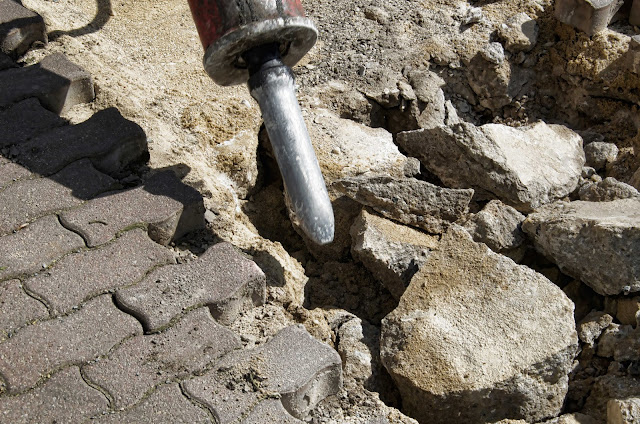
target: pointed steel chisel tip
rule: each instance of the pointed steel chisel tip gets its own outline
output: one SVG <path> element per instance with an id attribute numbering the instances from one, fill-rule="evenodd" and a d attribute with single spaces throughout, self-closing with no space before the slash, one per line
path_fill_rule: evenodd
<path id="1" fill-rule="evenodd" d="M 259 104 L 267 132 L 282 176 L 294 219 L 310 239 L 319 244 L 326 244 L 333 241 L 335 224 L 332 207 L 321 171 L 305 125 L 295 91 L 293 72 L 281 61 L 277 43 L 253 49 L 243 55 L 250 71 L 249 87 L 251 94 Z"/>

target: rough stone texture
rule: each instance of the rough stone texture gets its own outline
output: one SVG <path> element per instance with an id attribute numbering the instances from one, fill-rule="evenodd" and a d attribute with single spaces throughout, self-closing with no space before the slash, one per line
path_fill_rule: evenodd
<path id="1" fill-rule="evenodd" d="M 88 365 L 83 368 L 86 377 L 94 384 L 102 388 L 112 396 L 114 409 L 125 408 L 141 400 L 144 395 L 156 386 L 168 381 L 180 380 L 196 373 L 205 371 L 207 366 L 223 355 L 242 346 L 239 337 L 229 330 L 214 321 L 206 308 L 200 308 L 185 316 L 174 326 L 161 333 L 144 336 L 140 335 L 127 340 L 106 358 Z"/>
<path id="2" fill-rule="evenodd" d="M 182 424 L 211 423 L 211 418 L 205 410 L 196 406 L 189 401 L 182 393 L 179 385 L 175 383 L 161 386 L 140 403 L 126 410 L 99 416 L 91 420 L 92 423 L 106 424 L 135 423 L 178 423 Z"/>
<path id="3" fill-rule="evenodd" d="M 422 162 L 425 167 L 439 177 L 446 186 L 456 188 L 475 188 L 477 198 L 497 198 L 521 211 L 529 211 L 571 193 L 577 186 L 584 162 L 581 137 L 565 127 L 540 122 L 529 126 L 514 128 L 497 124 L 488 124 L 478 127 L 463 122 L 449 127 L 442 126 L 429 130 L 410 131 L 398 135 L 399 145 Z M 532 157 L 536 158 L 535 162 L 530 161 Z"/>
<path id="4" fill-rule="evenodd" d="M 12 330 L 24 324 L 28 321 L 48 317 L 48 312 L 45 306 L 40 302 L 26 294 L 23 290 L 19 280 L 11 280 L 0 282 L 0 339 L 2 339 Z"/>
<path id="5" fill-rule="evenodd" d="M 18 145 L 11 151 L 15 153 L 16 161 L 28 167 L 31 171 L 44 175 L 49 175 L 58 171 L 71 162 L 84 158 L 89 158 L 96 169 L 110 175 L 118 174 L 124 167 L 133 162 L 141 160 L 148 153 L 145 133 L 139 125 L 122 117 L 119 111 L 113 107 L 96 112 L 91 118 L 80 124 L 60 127 Z"/>
<path id="6" fill-rule="evenodd" d="M 0 0 L 0 52 L 10 55 L 15 58 L 25 53 L 35 41 L 47 42 L 46 29 L 42 17 L 13 0 Z"/>
<path id="7" fill-rule="evenodd" d="M 40 322 L 22 329 L 11 338 L 0 343 L 0 374 L 7 384 L 8 392 L 12 394 L 23 391 L 35 385 L 39 380 L 55 370 L 67 365 L 78 365 L 106 353 L 115 345 L 128 336 L 141 333 L 140 325 L 134 318 L 117 309 L 114 305 L 110 296 L 105 295 L 96 298 L 84 305 L 81 310 L 65 317 Z"/>
<path id="8" fill-rule="evenodd" d="M 593 311 L 586 316 L 586 317 L 582 319 L 578 325 L 578 336 L 581 341 L 592 346 L 594 343 L 602 333 L 613 321 L 613 317 L 605 312 L 597 311 Z"/>
<path id="9" fill-rule="evenodd" d="M 636 296 L 632 298 L 619 298 L 617 301 L 617 308 L 616 317 L 621 324 L 628 325 L 637 326 L 640 319 L 640 296 Z"/>
<path id="10" fill-rule="evenodd" d="M 89 160 L 84 159 L 70 164 L 59 172 L 47 178 L 37 178 L 16 182 L 0 192 L 0 235 L 9 233 L 41 216 L 47 215 L 77 206 L 99 193 L 114 188 L 117 183 L 112 178 L 96 170 Z"/>
<path id="11" fill-rule="evenodd" d="M 424 181 L 410 178 L 397 178 L 385 176 L 376 177 L 360 176 L 362 177 L 346 178 L 335 183 L 332 187 L 336 189 L 362 204 L 371 207 L 384 216 L 409 225 L 418 227 L 433 233 L 442 233 L 448 226 L 450 221 L 455 221 L 468 211 L 468 206 L 473 194 L 473 189 L 458 190 L 439 187 Z"/>
<path id="12" fill-rule="evenodd" d="M 70 254 L 58 261 L 48 270 L 24 281 L 26 288 L 47 302 L 54 315 L 64 314 L 90 297 L 137 282 L 155 266 L 175 262 L 174 255 L 168 250 L 151 241 L 143 230 L 137 229 L 125 233 L 114 242 L 101 248 Z"/>
<path id="13" fill-rule="evenodd" d="M 607 402 L 607 424 L 636 424 L 640 422 L 640 398 L 635 397 L 621 400 L 619 399 L 612 399 Z"/>
<path id="14" fill-rule="evenodd" d="M 523 12 L 511 17 L 499 27 L 498 32 L 499 36 L 505 41 L 505 47 L 508 51 L 516 53 L 522 51 L 531 51 L 537 42 L 538 32 L 538 26 L 535 20 Z"/>
<path id="15" fill-rule="evenodd" d="M 171 320 L 186 309 L 204 305 L 209 307 L 214 318 L 225 324 L 232 322 L 240 312 L 251 307 L 263 304 L 265 300 L 265 275 L 255 263 L 238 252 L 231 244 L 224 242 L 211 247 L 199 258 L 187 264 L 166 266 L 155 270 L 140 283 L 128 288 L 120 289 L 116 292 L 116 298 L 120 306 L 140 319 L 147 332 L 156 332 L 169 324 Z"/>
<path id="16" fill-rule="evenodd" d="M 596 379 L 589 396 L 583 408 L 583 412 L 591 416 L 600 422 L 606 422 L 607 416 L 607 408 L 609 400 L 614 399 L 625 399 L 637 397 L 640 392 L 640 380 L 636 377 L 610 375 L 606 375 Z"/>
<path id="17" fill-rule="evenodd" d="M 353 257 L 363 263 L 372 273 L 391 293 L 395 297 L 399 299 L 413 276 L 428 259 L 429 252 L 437 246 L 438 242 L 437 237 L 431 236 L 405 226 L 399 225 L 363 210 L 355 221 L 350 232 L 353 240 L 352 249 Z"/>
<path id="18" fill-rule="evenodd" d="M 90 247 L 106 243 L 122 231 L 133 226 L 140 225 L 148 228 L 149 236 L 158 243 L 165 245 L 187 233 L 204 227 L 204 207 L 202 197 L 198 191 L 180 181 L 172 171 L 166 171 L 154 175 L 143 185 L 133 189 L 103 194 L 79 208 L 61 214 L 61 223 L 82 235 Z"/>
<path id="19" fill-rule="evenodd" d="M 80 422 L 108 408 L 108 401 L 104 395 L 84 382 L 78 367 L 72 366 L 56 373 L 41 386 L 30 392 L 14 397 L 6 397 L 0 398 L 0 421 L 8 423 L 63 423 Z"/>
<path id="20" fill-rule="evenodd" d="M 36 98 L 29 98 L 14 105 L 0 113 L 0 128 L 4 128 L 0 135 L 0 148 L 15 144 L 21 143 L 37 135 L 57 127 L 64 125 L 66 121 L 54 113 L 44 108 Z"/>
<path id="21" fill-rule="evenodd" d="M 526 237 L 521 229 L 521 225 L 525 217 L 515 209 L 496 200 L 489 202 L 481 211 L 474 215 L 465 223 L 464 227 L 471 235 L 475 241 L 484 243 L 493 250 L 498 253 L 504 254 L 515 260 L 521 259 L 524 249 L 519 249 L 524 244 Z"/>
<path id="22" fill-rule="evenodd" d="M 85 246 L 84 242 L 80 236 L 62 227 L 55 216 L 48 216 L 38 220 L 17 232 L 0 238 L 0 280 L 2 280 L 33 273 L 47 267 L 55 260 L 70 252 Z"/>
<path id="23" fill-rule="evenodd" d="M 420 422 L 439 423 L 464 422 L 489 422 L 507 418 L 537 421 L 560 413 L 567 390 L 568 376 L 578 343 L 573 316 L 573 304 L 558 287 L 541 275 L 502 256 L 493 252 L 484 245 L 475 243 L 464 229 L 454 226 L 444 235 L 438 250 L 429 255 L 429 264 L 416 274 L 396 309 L 382 321 L 381 356 L 384 364 L 399 388 L 405 410 Z"/>
<path id="24" fill-rule="evenodd" d="M 184 390 L 191 396 L 209 408 L 218 418 L 221 423 L 231 423 L 254 408 L 263 399 L 279 397 L 285 409 L 296 418 L 303 419 L 318 402 L 328 396 L 337 393 L 342 383 L 341 360 L 336 351 L 315 339 L 301 326 L 291 326 L 282 330 L 266 343 L 255 349 L 227 355 L 213 370 L 203 376 L 184 382 Z"/>
<path id="25" fill-rule="evenodd" d="M 27 178 L 33 176 L 33 174 L 23 167 L 17 164 L 10 162 L 4 164 L 0 163 L 0 191 L 9 185 L 16 181 Z"/>
<path id="26" fill-rule="evenodd" d="M 563 272 L 576 278 L 588 285 L 600 294 L 609 295 L 640 291 L 640 198 L 601 202 L 558 202 L 544 207 L 527 217 L 523 224 L 523 230 L 533 239 L 536 249 L 555 262 Z"/>
<path id="27" fill-rule="evenodd" d="M 62 53 L 55 53 L 46 57 L 38 64 L 26 67 L 5 70 L 0 75 L 0 108 L 30 97 L 37 97 L 44 107 L 58 114 L 63 113 L 76 104 L 84 103 L 92 101 L 94 97 L 93 83 L 89 74 L 78 66 L 71 62 Z"/>
<path id="28" fill-rule="evenodd" d="M 597 171 L 604 169 L 608 163 L 612 163 L 616 160 L 619 152 L 618 147 L 612 143 L 594 141 L 584 146 L 586 165 L 592 167 Z"/>
<path id="29" fill-rule="evenodd" d="M 370 128 L 346 119 L 339 118 L 328 111 L 319 110 L 315 112 L 313 122 L 308 122 L 309 132 L 325 181 L 329 184 L 341 178 L 365 174 L 380 175 L 403 176 L 407 158 L 399 152 L 391 134 L 382 128 Z"/>
<path id="30" fill-rule="evenodd" d="M 625 325 L 611 324 L 605 331 L 599 339 L 597 352 L 598 356 L 605 357 L 612 357 L 616 362 L 635 361 L 640 360 L 640 330 L 635 329 L 630 325 Z"/>
<path id="31" fill-rule="evenodd" d="M 579 413 L 573 413 L 571 414 L 566 414 L 559 416 L 561 417 L 554 418 L 544 422 L 544 424 L 600 424 L 597 420 L 587 415 Z"/>
<path id="32" fill-rule="evenodd" d="M 640 193 L 632 186 L 619 181 L 612 177 L 608 177 L 599 182 L 590 182 L 582 185 L 578 191 L 579 199 L 585 201 L 601 202 L 640 197 Z"/>
<path id="33" fill-rule="evenodd" d="M 608 25 L 612 18 L 625 1 L 621 0 L 560 0 L 555 3 L 554 16 L 562 22 L 572 26 L 586 33 L 590 36 L 604 30 Z"/>

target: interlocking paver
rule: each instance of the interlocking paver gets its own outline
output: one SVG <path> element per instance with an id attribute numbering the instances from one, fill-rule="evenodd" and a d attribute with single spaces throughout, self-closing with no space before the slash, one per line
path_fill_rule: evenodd
<path id="1" fill-rule="evenodd" d="M 26 52 L 33 43 L 37 41 L 47 42 L 45 25 L 42 17 L 13 0 L 0 0 L 0 51 L 15 57 L 19 56 Z"/>
<path id="2" fill-rule="evenodd" d="M 0 422 L 16 424 L 23 423 L 64 423 L 79 422 L 107 409 L 108 403 L 106 397 L 97 390 L 86 384 L 82 378 L 78 367 L 73 366 L 55 374 L 41 386 L 29 392 L 16 396 L 0 398 Z"/>
<path id="3" fill-rule="evenodd" d="M 66 121 L 54 113 L 44 108 L 36 98 L 28 98 L 0 112 L 0 128 L 2 128 L 0 135 L 0 148 L 15 144 L 21 143 L 33 137 L 57 127 L 63 126 Z"/>
<path id="4" fill-rule="evenodd" d="M 124 339 L 132 335 L 141 334 L 140 325 L 134 318 L 117 309 L 109 295 L 104 295 L 91 300 L 78 311 L 67 316 L 39 322 L 34 325 L 22 328 L 11 338 L 0 343 L 0 374 L 3 378 L 10 394 L 21 392 L 33 386 L 45 375 L 67 365 L 79 365 L 106 353 Z"/>
<path id="5" fill-rule="evenodd" d="M 142 186 L 133 189 L 103 194 L 77 209 L 61 214 L 61 220 L 64 225 L 76 231 L 84 237 L 90 247 L 102 244 L 110 240 L 122 230 L 137 225 L 148 226 L 149 236 L 156 242 L 165 245 L 191 231 L 204 227 L 204 208 L 202 196 L 198 191 L 184 184 L 170 171 L 155 174 Z"/>
<path id="6" fill-rule="evenodd" d="M 3 108 L 30 97 L 37 97 L 44 107 L 56 113 L 60 113 L 77 104 L 93 101 L 94 95 L 93 84 L 89 74 L 77 65 L 71 62 L 62 53 L 54 53 L 37 64 L 26 67 L 9 69 L 0 72 L 0 107 Z"/>
<path id="7" fill-rule="evenodd" d="M 321 400 L 330 395 L 338 392 L 342 383 L 341 360 L 337 352 L 327 345 L 316 340 L 301 326 L 291 326 L 282 330 L 268 342 L 256 349 L 229 354 L 215 366 L 213 370 L 204 375 L 184 382 L 183 386 L 187 394 L 208 407 L 219 419 L 221 423 L 231 423 L 246 415 L 262 401 L 279 397 L 285 409 L 296 418 L 303 418 Z"/>
<path id="8" fill-rule="evenodd" d="M 51 215 L 39 219 L 17 232 L 0 238 L 0 280 L 12 278 L 26 274 L 32 274 L 47 267 L 55 260 L 70 252 L 85 246 L 82 237 L 62 227 L 56 216 Z"/>
<path id="9" fill-rule="evenodd" d="M 5 187 L 14 182 L 23 179 L 33 176 L 31 172 L 25 168 L 17 164 L 8 161 L 2 164 L 0 158 L 0 190 L 4 189 Z"/>
<path id="10" fill-rule="evenodd" d="M 125 423 L 132 424 L 163 423 L 182 423 L 186 424 L 199 423 L 211 423 L 212 419 L 207 412 L 191 403 L 182 393 L 178 384 L 174 383 L 161 387 L 139 404 L 127 410 L 113 414 L 100 416 L 90 422 L 104 424 L 116 424 Z"/>
<path id="11" fill-rule="evenodd" d="M 101 248 L 70 254 L 55 263 L 50 269 L 24 281 L 25 287 L 47 303 L 53 314 L 65 314 L 88 298 L 138 281 L 150 270 L 157 265 L 175 263 L 175 258 L 171 251 L 151 241 L 144 230 L 136 229 L 125 233 L 114 242 Z"/>
<path id="12" fill-rule="evenodd" d="M 109 108 L 100 111 L 84 122 L 76 125 L 71 125 L 57 128 L 33 138 L 12 148 L 16 161 L 28 167 L 31 171 L 44 175 L 49 175 L 58 171 L 67 165 L 80 159 L 89 158 L 96 169 L 107 174 L 112 175 L 119 173 L 127 165 L 141 159 L 148 154 L 146 136 L 141 127 L 135 123 L 124 118 L 116 108 Z"/>
<path id="13" fill-rule="evenodd" d="M 10 281 L 0 282 L 0 338 L 4 338 L 6 333 L 22 325 L 31 320 L 44 318 L 49 316 L 46 308 L 42 303 L 26 294 L 22 288 L 19 280 L 8 280 Z"/>
<path id="14" fill-rule="evenodd" d="M 147 332 L 157 331 L 169 324 L 172 319 L 186 309 L 197 306 L 207 305 L 215 318 L 224 324 L 231 323 L 243 310 L 265 303 L 265 275 L 255 263 L 237 251 L 231 244 L 224 242 L 211 247 L 199 258 L 187 264 L 171 265 L 156 269 L 137 285 L 118 290 L 116 294 L 116 299 L 120 307 L 139 318 Z"/>
<path id="15" fill-rule="evenodd" d="M 275 423 L 282 424 L 302 424 L 304 422 L 295 418 L 286 411 L 279 400 L 270 399 L 261 401 L 249 414 L 249 415 L 240 422 L 243 424 L 271 424 Z"/>
<path id="16" fill-rule="evenodd" d="M 84 367 L 83 371 L 88 379 L 108 392 L 114 398 L 114 408 L 123 408 L 138 402 L 152 388 L 167 381 L 174 381 L 186 378 L 193 374 L 205 371 L 206 367 L 223 355 L 242 346 L 238 336 L 213 320 L 206 308 L 200 308 L 185 316 L 174 326 L 161 333 L 135 337 L 128 340 L 120 346 L 108 357 Z"/>
<path id="17" fill-rule="evenodd" d="M 39 217 L 75 207 L 97 194 L 116 187 L 116 181 L 110 177 L 96 170 L 88 159 L 83 159 L 69 165 L 59 172 L 47 178 L 37 178 L 16 182 L 0 192 L 0 235 L 8 233 L 15 230 L 23 224 L 27 223 Z"/>

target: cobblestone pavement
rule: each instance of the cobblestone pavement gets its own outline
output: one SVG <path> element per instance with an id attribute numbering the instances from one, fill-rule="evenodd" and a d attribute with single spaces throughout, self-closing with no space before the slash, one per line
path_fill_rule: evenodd
<path id="1" fill-rule="evenodd" d="M 243 349 L 240 336 L 226 327 L 238 314 L 265 302 L 265 277 L 257 264 L 227 243 L 216 244 L 192 262 L 178 263 L 169 243 L 205 226 L 202 196 L 169 171 L 152 171 L 142 183 L 129 169 L 149 158 L 144 131 L 113 108 L 100 111 L 84 122 L 73 126 L 57 115 L 75 104 L 90 101 L 94 94 L 90 75 L 58 53 L 47 57 L 38 64 L 22 67 L 14 61 L 34 42 L 47 40 L 42 19 L 13 0 L 0 0 L 0 255 L 0 423 L 137 422 L 299 423 L 320 400 L 338 391 L 342 380 L 340 356 L 331 348 L 312 338 L 302 326 L 287 327 L 266 343 L 253 349 Z"/>

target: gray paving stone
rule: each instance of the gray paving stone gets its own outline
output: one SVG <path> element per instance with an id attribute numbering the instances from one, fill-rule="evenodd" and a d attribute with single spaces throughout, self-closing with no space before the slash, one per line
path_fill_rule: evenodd
<path id="1" fill-rule="evenodd" d="M 84 301 L 101 293 L 134 283 L 140 279 L 156 265 L 175 263 L 175 257 L 170 250 L 162 247 L 150 240 L 144 230 L 136 229 L 125 233 L 114 242 L 101 248 L 70 254 L 58 261 L 49 269 L 24 281 L 25 287 L 47 303 L 54 315 L 65 314 Z"/>
<path id="2" fill-rule="evenodd" d="M 148 154 L 146 136 L 141 127 L 135 123 L 124 118 L 116 108 L 109 108 L 98 112 L 83 123 L 57 128 L 16 146 L 12 151 L 15 155 L 16 162 L 20 163 L 28 167 L 32 172 L 36 172 L 42 175 L 49 175 L 58 171 L 67 165 L 79 159 L 89 158 L 96 169 L 107 174 L 112 175 L 119 173 L 124 167 L 133 162 L 140 160 Z"/>
<path id="3" fill-rule="evenodd" d="M 170 170 L 153 176 L 144 185 L 133 189 L 103 194 L 79 208 L 61 214 L 61 220 L 66 227 L 74 230 L 84 237 L 90 247 L 102 244 L 110 240 L 122 230 L 138 225 L 147 227 L 151 238 L 158 243 L 165 245 L 191 231 L 204 227 L 204 208 L 202 196 L 194 189 L 184 184 Z"/>
<path id="4" fill-rule="evenodd" d="M 113 397 L 115 409 L 125 408 L 140 401 L 144 395 L 156 386 L 169 381 L 174 381 L 186 378 L 196 373 L 205 371 L 206 367 L 228 352 L 242 347 L 239 337 L 230 330 L 214 321 L 206 308 L 199 308 L 182 318 L 177 324 L 163 332 L 151 335 L 133 337 L 122 344 L 107 358 L 85 366 L 83 371 L 88 379 L 108 392 Z"/>
<path id="5" fill-rule="evenodd" d="M 27 51 L 34 42 L 39 41 L 46 42 L 47 40 L 45 24 L 42 17 L 13 0 L 0 0 L 0 51 L 14 57 L 18 57 Z"/>
<path id="6" fill-rule="evenodd" d="M 244 310 L 263 304 L 265 300 L 266 281 L 264 273 L 255 263 L 237 251 L 231 244 L 224 242 L 211 247 L 199 258 L 187 264 L 171 265 L 156 269 L 137 285 L 116 291 L 116 300 L 121 308 L 139 318 L 147 332 L 159 331 L 170 323 L 172 319 L 188 308 L 207 305 L 215 319 L 224 324 L 230 323 Z"/>
<path id="7" fill-rule="evenodd" d="M 141 334 L 140 325 L 135 319 L 116 308 L 109 295 L 103 295 L 91 300 L 78 311 L 70 315 L 41 322 L 21 329 L 11 338 L 0 343 L 0 374 L 4 380 L 10 394 L 21 392 L 35 385 L 42 377 L 66 365 L 79 365 L 106 353 L 124 339 L 132 335 Z"/>
<path id="8" fill-rule="evenodd" d="M 108 402 L 105 396 L 85 383 L 78 368 L 74 366 L 63 370 L 55 374 L 41 386 L 23 395 L 0 398 L 0 422 L 17 424 L 22 423 L 64 423 L 79 422 L 108 408 Z"/>
<path id="9" fill-rule="evenodd" d="M 0 134 L 0 148 L 15 144 L 21 143 L 37 135 L 57 127 L 62 126 L 67 122 L 54 113 L 46 109 L 42 106 L 37 98 L 28 98 L 0 112 L 0 126 L 3 130 Z"/>
<path id="10" fill-rule="evenodd" d="M 0 71 L 4 71 L 3 70 L 17 67 L 17 65 L 9 56 L 4 53 L 0 52 Z"/>
<path id="11" fill-rule="evenodd" d="M 37 97 L 43 106 L 55 113 L 61 114 L 74 105 L 92 101 L 94 97 L 94 90 L 90 75 L 77 65 L 71 62 L 62 53 L 55 53 L 44 58 L 40 63 L 26 67 L 10 69 L 0 72 L 0 109 L 30 97 Z"/>
<path id="12" fill-rule="evenodd" d="M 8 280 L 10 281 L 0 282 L 0 339 L 4 338 L 8 332 L 22 325 L 31 320 L 45 318 L 49 316 L 47 309 L 43 304 L 25 293 L 19 280 Z"/>
<path id="13" fill-rule="evenodd" d="M 303 421 L 296 419 L 285 410 L 282 404 L 279 400 L 270 399 L 262 401 L 252 409 L 248 416 L 241 421 L 242 424 L 271 424 L 275 423 L 284 424 L 302 424 Z"/>
<path id="14" fill-rule="evenodd" d="M 13 182 L 33 176 L 33 174 L 25 168 L 19 165 L 12 162 L 8 162 L 6 163 L 0 163 L 0 191 Z"/>
<path id="15" fill-rule="evenodd" d="M 324 398 L 339 391 L 342 383 L 341 359 L 335 350 L 311 337 L 302 326 L 291 326 L 282 330 L 268 342 L 256 349 L 229 354 L 218 363 L 213 370 L 202 376 L 184 382 L 183 386 L 187 394 L 208 407 L 219 419 L 221 423 L 231 423 L 250 412 L 261 400 L 279 397 L 285 409 L 294 417 L 302 419 Z"/>
<path id="16" fill-rule="evenodd" d="M 150 395 L 145 400 L 131 408 L 124 411 L 112 414 L 99 416 L 90 422 L 101 424 L 117 424 L 124 423 L 133 424 L 164 423 L 182 423 L 186 424 L 197 423 L 211 423 L 212 419 L 206 411 L 192 404 L 181 392 L 179 385 L 175 383 L 160 387 Z"/>
<path id="17" fill-rule="evenodd" d="M 0 237 L 0 280 L 3 280 L 37 272 L 48 266 L 57 259 L 68 253 L 85 246 L 83 238 L 61 226 L 56 216 L 50 215 L 42 218 L 15 233 Z"/>
<path id="18" fill-rule="evenodd" d="M 83 159 L 69 165 L 57 173 L 49 177 L 37 178 L 16 182 L 0 192 L 0 235 L 10 233 L 22 225 L 42 216 L 47 215 L 81 205 L 84 201 L 100 193 L 116 187 L 116 181 L 110 177 L 96 170 L 88 159 Z"/>

